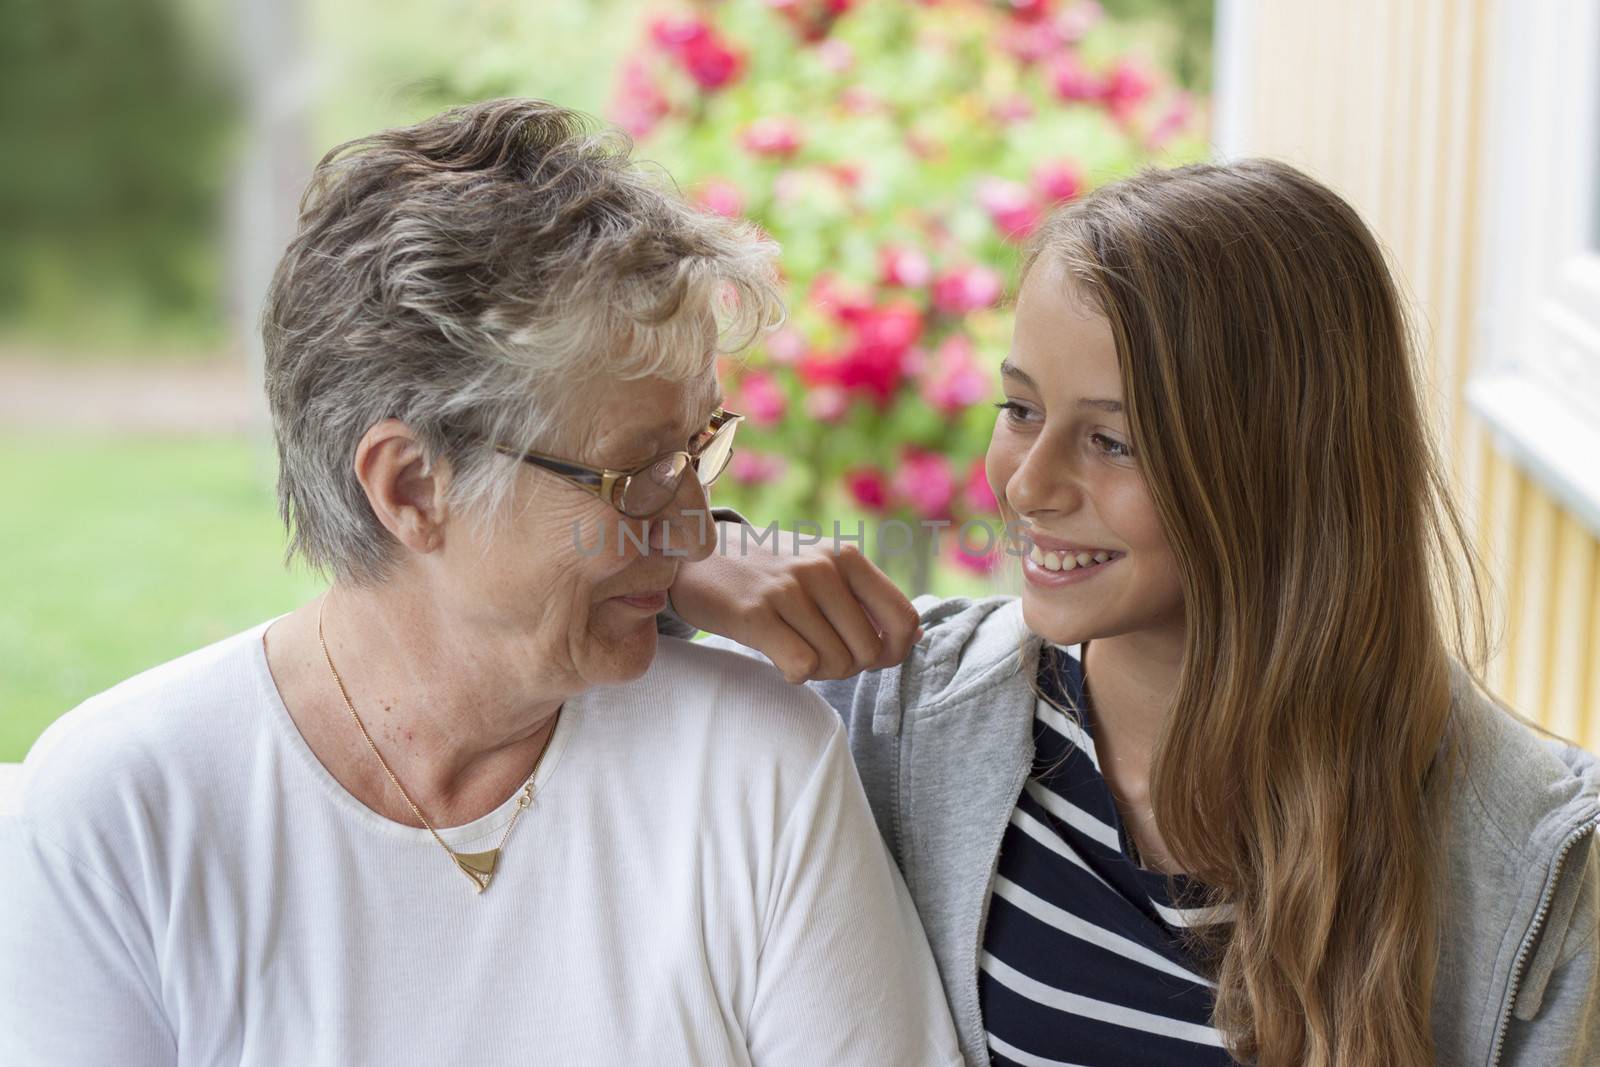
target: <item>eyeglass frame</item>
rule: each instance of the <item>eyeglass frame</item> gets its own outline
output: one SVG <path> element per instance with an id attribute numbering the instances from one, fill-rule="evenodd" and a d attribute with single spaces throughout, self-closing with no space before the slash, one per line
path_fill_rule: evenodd
<path id="1" fill-rule="evenodd" d="M 714 473 L 709 481 L 699 480 L 699 462 L 703 454 L 725 430 L 731 439 L 744 415 L 719 407 L 711 416 L 706 428 L 713 434 L 696 452 L 677 450 L 661 453 L 636 470 L 626 471 L 585 465 L 560 457 L 534 451 L 523 452 L 504 445 L 494 444 L 494 451 L 548 471 L 593 494 L 624 516 L 640 520 L 652 518 L 670 507 L 688 471 L 693 469 L 701 486 L 706 489 L 717 480 L 732 460 L 732 445 L 721 469 Z M 630 478 L 642 476 L 663 459 L 680 455 L 687 458 L 669 502 L 648 515 L 631 515 L 619 505 Z"/>

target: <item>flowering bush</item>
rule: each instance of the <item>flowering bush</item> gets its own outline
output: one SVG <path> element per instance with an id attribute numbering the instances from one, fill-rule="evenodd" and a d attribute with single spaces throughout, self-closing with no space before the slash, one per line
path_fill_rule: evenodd
<path id="1" fill-rule="evenodd" d="M 659 13 L 619 72 L 612 113 L 707 211 L 751 217 L 781 244 L 792 318 L 749 359 L 723 368 L 729 407 L 749 415 L 738 459 L 719 495 L 759 521 L 832 518 L 843 515 L 906 520 L 994 520 L 995 499 L 983 476 L 982 456 L 994 418 L 995 368 L 1010 338 L 1006 293 L 1018 249 L 1052 207 L 1160 155 L 1173 162 L 1201 156 L 1204 143 L 1193 101 L 1090 0 L 701 0 Z M 981 573 L 995 557 L 961 550 L 948 535 L 943 559 Z M 906 581 L 920 593 L 931 577 L 915 564 Z"/>

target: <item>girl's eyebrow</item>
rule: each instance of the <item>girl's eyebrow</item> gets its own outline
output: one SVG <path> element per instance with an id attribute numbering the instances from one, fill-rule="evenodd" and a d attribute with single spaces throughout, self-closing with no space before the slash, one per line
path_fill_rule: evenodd
<path id="1" fill-rule="evenodd" d="M 1123 405 L 1119 400 L 1107 398 L 1078 398 L 1075 406 L 1092 408 L 1110 413 L 1119 413 L 1123 411 Z M 1041 391 L 1033 378 L 1006 359 L 1001 363 L 1000 372 L 1002 377 L 1014 379 L 1037 392 Z"/>

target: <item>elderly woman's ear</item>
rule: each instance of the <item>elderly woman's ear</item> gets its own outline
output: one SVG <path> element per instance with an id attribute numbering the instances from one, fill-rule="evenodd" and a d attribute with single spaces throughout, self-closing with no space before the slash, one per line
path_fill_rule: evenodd
<path id="1" fill-rule="evenodd" d="M 421 443 L 406 422 L 389 417 L 373 425 L 359 441 L 354 458 L 354 471 L 378 520 L 398 542 L 416 553 L 430 552 L 442 545 L 448 510 L 443 497 L 448 475 L 448 461 L 441 458 L 430 469 Z"/>

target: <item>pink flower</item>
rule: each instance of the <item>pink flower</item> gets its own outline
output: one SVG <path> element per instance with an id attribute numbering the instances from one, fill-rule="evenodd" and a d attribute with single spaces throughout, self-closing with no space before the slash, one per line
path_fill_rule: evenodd
<path id="1" fill-rule="evenodd" d="M 887 407 L 893 395 L 910 372 L 912 349 L 921 333 L 922 326 L 921 313 L 909 302 L 903 301 L 881 307 L 870 307 L 853 312 L 846 320 L 852 335 L 849 345 L 840 357 L 829 359 L 812 355 L 803 359 L 797 369 L 808 386 L 837 386 L 848 393 L 869 398 L 881 408 Z"/>
<path id="2" fill-rule="evenodd" d="M 686 71 L 702 90 L 715 91 L 728 85 L 738 77 L 743 67 L 743 56 L 726 45 L 720 39 L 714 38 L 708 41 L 690 46 L 685 52 L 681 60 Z"/>
<path id="3" fill-rule="evenodd" d="M 1146 145 L 1154 150 L 1159 150 L 1187 126 L 1193 116 L 1193 100 L 1187 92 L 1179 92 L 1174 98 L 1171 104 L 1146 137 Z"/>
<path id="4" fill-rule="evenodd" d="M 650 34 L 656 45 L 670 54 L 676 55 L 690 45 L 708 39 L 714 32 L 704 20 L 698 18 L 662 16 L 653 20 L 650 26 Z"/>
<path id="5" fill-rule="evenodd" d="M 836 366 L 837 383 L 849 392 L 869 398 L 881 408 L 887 408 L 894 393 L 906 376 L 906 350 L 873 343 L 857 343 L 847 350 Z"/>
<path id="6" fill-rule="evenodd" d="M 978 201 L 988 214 L 996 227 L 1007 240 L 1016 241 L 1025 240 L 1041 222 L 1042 210 L 1031 190 L 1018 183 L 996 178 L 988 178 L 979 183 L 977 194 Z"/>
<path id="7" fill-rule="evenodd" d="M 762 371 L 753 371 L 745 374 L 740 383 L 739 411 L 747 416 L 753 426 L 771 426 L 782 420 L 787 408 L 787 397 L 773 375 Z"/>
<path id="8" fill-rule="evenodd" d="M 861 116 L 873 114 L 882 108 L 882 101 L 869 90 L 860 86 L 852 85 L 842 90 L 838 97 L 838 103 L 846 114 Z"/>
<path id="9" fill-rule="evenodd" d="M 730 460 L 729 473 L 737 483 L 745 485 L 758 485 L 767 484 L 778 479 L 785 472 L 787 465 L 782 457 L 742 449 L 735 452 Z"/>
<path id="10" fill-rule="evenodd" d="M 887 246 L 879 251 L 882 285 L 906 288 L 918 288 L 927 284 L 931 278 L 931 267 L 926 256 L 916 248 L 901 246 Z"/>
<path id="11" fill-rule="evenodd" d="M 957 415 L 987 397 L 990 389 L 989 377 L 978 363 L 972 343 L 964 334 L 954 334 L 942 343 L 935 354 L 933 366 L 925 375 L 921 394 L 928 405 L 949 416 Z"/>
<path id="12" fill-rule="evenodd" d="M 732 218 L 740 216 L 743 211 L 743 196 L 739 188 L 729 181 L 718 178 L 712 178 L 701 184 L 695 194 L 695 202 L 714 214 Z"/>
<path id="13" fill-rule="evenodd" d="M 997 568 L 1002 557 L 997 543 L 991 546 L 989 551 L 980 555 L 968 550 L 958 537 L 954 557 L 957 564 L 970 572 L 980 575 L 990 574 Z M 970 538 L 974 548 L 983 546 L 984 539 L 981 534 L 973 533 Z"/>
<path id="14" fill-rule="evenodd" d="M 969 511 L 978 515 L 998 514 L 999 510 L 997 499 L 988 480 L 983 457 L 979 457 L 970 465 L 961 497 Z"/>
<path id="15" fill-rule="evenodd" d="M 855 53 L 848 44 L 840 40 L 827 40 L 817 46 L 817 56 L 824 68 L 833 74 L 843 74 L 853 69 L 855 65 Z"/>
<path id="16" fill-rule="evenodd" d="M 1086 69 L 1072 53 L 1066 53 L 1059 57 L 1053 65 L 1050 76 L 1052 87 L 1059 99 L 1068 102 L 1081 102 L 1098 101 L 1103 98 L 1105 87 L 1101 80 Z"/>
<path id="17" fill-rule="evenodd" d="M 662 17 L 651 24 L 651 35 L 656 44 L 673 57 L 702 90 L 713 91 L 723 88 L 736 79 L 743 69 L 744 57 L 724 41 L 711 25 L 699 18 L 678 18 Z"/>
<path id="18" fill-rule="evenodd" d="M 994 306 L 1000 299 L 1003 289 L 1003 280 L 997 272 L 985 266 L 971 265 L 950 270 L 937 278 L 933 285 L 933 302 L 936 309 L 949 315 L 960 315 Z"/>
<path id="19" fill-rule="evenodd" d="M 1130 60 L 1124 59 L 1117 63 L 1108 77 L 1102 91 L 1103 100 L 1110 114 L 1119 121 L 1126 121 L 1131 118 L 1136 110 L 1152 93 L 1154 86 L 1153 79 L 1145 69 Z"/>
<path id="20" fill-rule="evenodd" d="M 1053 4 L 1053 0 L 1004 0 L 1014 18 L 1023 21 L 1037 21 L 1042 20 L 1049 15 Z"/>
<path id="21" fill-rule="evenodd" d="M 810 293 L 810 301 L 814 307 L 843 322 L 855 322 L 871 308 L 871 295 L 866 289 L 844 281 L 828 271 L 818 274 L 813 281 Z"/>
<path id="22" fill-rule="evenodd" d="M 1024 66 L 1029 66 L 1056 53 L 1063 46 L 1063 37 L 1052 20 L 1027 20 L 1019 19 L 1004 26 L 1000 32 L 1000 46 Z"/>
<path id="23" fill-rule="evenodd" d="M 825 423 L 833 423 L 843 418 L 849 409 L 850 400 L 848 395 L 840 386 L 824 384 L 813 388 L 806 394 L 804 406 L 807 416 Z"/>
<path id="24" fill-rule="evenodd" d="M 772 333 L 766 338 L 765 347 L 767 355 L 772 362 L 782 365 L 795 365 L 807 354 L 809 347 L 804 336 L 795 328 L 786 326 Z"/>
<path id="25" fill-rule="evenodd" d="M 998 121 L 1008 126 L 1031 119 L 1035 113 L 1034 105 L 1027 96 L 1020 94 L 1013 94 L 995 103 L 991 108 L 991 115 Z"/>
<path id="26" fill-rule="evenodd" d="M 619 80 L 610 111 L 611 119 L 634 137 L 643 137 L 649 134 L 661 119 L 669 113 L 670 105 L 664 93 L 656 83 L 644 61 L 637 56 L 627 59 L 621 68 Z"/>
<path id="27" fill-rule="evenodd" d="M 1079 0 L 1061 13 L 1054 21 L 1064 40 L 1069 43 L 1075 43 L 1081 40 L 1100 20 L 1103 14 L 1102 6 L 1095 0 Z"/>
<path id="28" fill-rule="evenodd" d="M 749 151 L 758 157 L 787 159 L 793 156 L 802 146 L 803 138 L 798 125 L 788 118 L 773 116 L 759 119 L 746 128 L 741 137 L 741 143 Z"/>
<path id="29" fill-rule="evenodd" d="M 873 512 L 881 512 L 887 508 L 889 500 L 889 485 L 882 472 L 875 468 L 868 467 L 855 469 L 846 473 L 844 477 L 844 485 L 851 498 L 859 505 Z"/>
<path id="30" fill-rule="evenodd" d="M 923 325 L 921 314 L 916 305 L 908 300 L 898 300 L 892 303 L 873 309 L 859 317 L 854 324 L 858 339 L 864 343 L 896 349 L 903 352 L 915 344 L 920 337 Z"/>
<path id="31" fill-rule="evenodd" d="M 948 518 L 956 487 L 949 463 L 942 455 L 913 447 L 909 447 L 903 451 L 898 468 L 895 472 L 890 487 L 896 497 L 905 501 L 919 517 L 931 519 Z"/>
<path id="32" fill-rule="evenodd" d="M 1033 187 L 1046 203 L 1053 204 L 1075 198 L 1083 190 L 1083 176 L 1078 167 L 1072 161 L 1063 160 L 1040 165 L 1032 174 Z"/>

